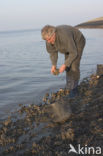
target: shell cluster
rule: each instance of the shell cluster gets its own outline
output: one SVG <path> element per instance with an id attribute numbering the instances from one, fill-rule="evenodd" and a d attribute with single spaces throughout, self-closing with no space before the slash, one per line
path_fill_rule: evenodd
<path id="1" fill-rule="evenodd" d="M 59 75 L 59 69 L 56 69 L 53 73 L 53 75 Z"/>
<path id="2" fill-rule="evenodd" d="M 43 102 L 47 104 L 50 104 L 58 100 L 62 97 L 67 95 L 71 92 L 69 90 L 65 89 L 61 89 L 63 88 L 59 89 L 60 90 L 55 93 L 50 93 L 52 94 L 46 93 L 45 96 L 43 98 Z"/>

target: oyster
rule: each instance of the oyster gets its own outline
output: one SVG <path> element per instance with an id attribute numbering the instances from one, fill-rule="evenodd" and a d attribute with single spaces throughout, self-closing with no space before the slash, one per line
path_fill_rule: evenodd
<path id="1" fill-rule="evenodd" d="M 53 71 L 53 75 L 59 75 L 59 69 L 56 69 L 54 73 Z"/>

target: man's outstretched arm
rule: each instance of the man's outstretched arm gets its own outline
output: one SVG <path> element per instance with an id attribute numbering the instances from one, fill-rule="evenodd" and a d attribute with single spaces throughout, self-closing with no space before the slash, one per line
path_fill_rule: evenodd
<path id="1" fill-rule="evenodd" d="M 46 47 L 48 54 L 49 52 L 51 62 L 52 64 L 51 73 L 55 72 L 57 64 L 58 56 L 58 51 L 55 51 L 54 47 L 49 44 L 46 42 Z"/>
<path id="2" fill-rule="evenodd" d="M 58 52 L 51 52 L 53 53 L 48 53 L 50 54 L 50 58 L 52 65 L 53 66 L 57 66 L 58 54 Z"/>
<path id="3" fill-rule="evenodd" d="M 57 64 L 58 56 L 58 52 L 52 52 L 54 53 L 50 53 L 50 58 L 52 63 L 51 72 L 53 74 L 55 72 Z"/>

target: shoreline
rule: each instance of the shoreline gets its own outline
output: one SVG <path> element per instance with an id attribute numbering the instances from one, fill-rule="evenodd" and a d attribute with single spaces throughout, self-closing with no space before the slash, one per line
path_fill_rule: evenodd
<path id="1" fill-rule="evenodd" d="M 98 19 L 100 18 L 96 19 L 86 22 L 82 23 L 81 23 L 75 26 L 75 27 L 79 29 L 79 28 L 88 29 L 103 29 L 103 18 Z"/>
<path id="2" fill-rule="evenodd" d="M 44 103 L 42 102 L 39 106 L 31 104 L 30 106 L 21 105 L 19 110 L 15 112 L 5 120 L 0 122 L 0 155 L 11 156 L 13 155 L 18 156 L 33 156 L 31 155 L 39 156 L 37 155 L 44 156 L 57 156 L 61 155 L 66 156 L 68 155 L 69 144 L 73 144 L 76 148 L 79 143 L 82 146 L 86 145 L 94 147 L 98 147 L 98 146 L 102 147 L 103 143 L 103 120 L 102 116 L 103 112 L 103 76 L 92 75 L 88 78 L 86 78 L 79 84 L 79 91 L 80 95 L 73 99 L 65 98 L 65 95 L 69 93 L 62 90 L 60 90 L 55 93 L 51 95 L 46 94 L 44 98 Z M 65 121 L 59 122 L 55 122 L 56 118 L 52 111 L 51 107 L 54 102 L 60 100 L 63 104 L 65 103 L 69 105 L 71 110 L 69 118 Z"/>

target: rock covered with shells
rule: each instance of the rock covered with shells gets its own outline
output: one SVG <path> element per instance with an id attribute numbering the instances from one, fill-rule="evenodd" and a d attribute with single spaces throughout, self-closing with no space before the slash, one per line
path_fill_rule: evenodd
<path id="1" fill-rule="evenodd" d="M 50 108 L 49 101 L 51 105 L 55 101 L 60 100 L 68 94 L 70 93 L 65 91 L 67 90 L 62 89 L 52 94 L 46 93 L 44 97 L 45 101 L 39 105 L 32 104 L 27 106 L 23 105 L 19 105 L 19 109 L 6 119 L 4 121 L 0 121 L 0 156 L 13 156 L 11 155 L 20 156 L 27 156 L 31 155 L 39 156 L 37 155 L 44 156 L 44 155 L 53 156 L 53 155 L 57 156 L 61 155 L 66 156 L 68 155 L 68 149 L 70 143 L 77 145 L 79 142 L 82 146 L 85 145 L 100 146 L 100 148 L 103 144 L 103 117 L 102 119 L 103 111 L 103 76 L 93 75 L 89 78 L 85 78 L 78 87 L 80 95 L 73 99 L 67 99 L 67 106 L 70 102 L 74 111 L 73 115 L 66 121 L 61 123 L 54 123 L 52 119 L 51 109 Z"/>
<path id="2" fill-rule="evenodd" d="M 65 89 L 61 89 L 63 88 L 59 89 L 60 90 L 54 93 L 49 93 L 51 94 L 47 93 L 44 95 L 43 99 L 42 99 L 45 104 L 50 104 L 58 100 L 61 100 L 59 99 L 69 94 L 71 92 L 69 90 Z"/>

